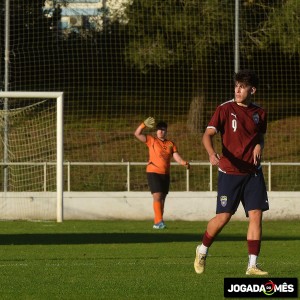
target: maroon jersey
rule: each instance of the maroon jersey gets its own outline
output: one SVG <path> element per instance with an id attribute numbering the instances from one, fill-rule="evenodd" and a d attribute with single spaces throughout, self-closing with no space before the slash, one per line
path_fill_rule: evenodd
<path id="1" fill-rule="evenodd" d="M 233 99 L 218 106 L 208 125 L 208 128 L 213 128 L 218 132 L 220 132 L 222 141 L 222 155 L 219 164 L 219 169 L 225 173 L 234 174 L 244 174 L 255 173 L 260 166 L 254 166 L 253 151 L 256 145 L 260 143 L 260 135 L 266 133 L 267 126 L 266 113 L 262 108 L 251 102 L 247 107 L 239 106 Z"/>

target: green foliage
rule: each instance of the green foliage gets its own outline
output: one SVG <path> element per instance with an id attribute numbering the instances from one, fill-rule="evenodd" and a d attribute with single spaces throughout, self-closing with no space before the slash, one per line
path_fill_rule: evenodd
<path id="1" fill-rule="evenodd" d="M 201 275 L 195 274 L 193 267 L 195 250 L 206 227 L 206 222 L 188 222 L 178 221 L 168 222 L 168 229 L 159 232 L 152 230 L 152 221 L 66 221 L 62 223 L 48 222 L 18 222 L 0 222 L 1 240 L 1 275 L 0 279 L 2 299 L 130 299 L 223 299 L 223 281 L 225 277 L 246 277 L 245 272 L 248 258 L 245 240 L 248 223 L 231 221 L 224 229 L 210 249 L 206 272 Z M 299 277 L 300 259 L 298 252 L 300 245 L 298 227 L 298 223 L 294 221 L 266 221 L 264 225 L 262 248 L 259 261 L 272 277 Z"/>
<path id="2" fill-rule="evenodd" d="M 245 1 L 244 6 L 241 10 L 241 16 L 240 20 L 241 26 L 241 50 L 249 57 L 254 51 L 261 50 L 267 51 L 274 47 L 278 47 L 282 53 L 293 55 L 300 53 L 300 42 L 299 38 L 300 34 L 300 8 L 298 0 L 272 1 L 267 2 L 259 0 L 248 0 L 250 1 Z"/>
<path id="3" fill-rule="evenodd" d="M 147 72 L 152 67 L 164 69 L 176 64 L 181 63 L 190 67 L 195 70 L 200 69 L 220 47 L 234 43 L 235 10 L 233 1 L 204 0 L 198 1 L 193 0 L 183 1 L 151 1 L 143 0 L 134 2 L 128 9 L 129 22 L 127 26 L 131 33 L 135 35 L 134 41 L 130 39 L 125 51 L 125 55 L 129 64 L 134 66 L 143 72 Z M 298 0 L 276 1 L 249 0 L 241 1 L 239 14 L 240 48 L 247 58 L 253 58 L 253 54 L 258 51 L 266 50 L 274 45 L 278 45 L 283 53 L 299 54 L 300 44 L 300 8 Z"/>
<path id="4" fill-rule="evenodd" d="M 215 50 L 217 46 L 227 43 L 230 36 L 234 37 L 233 30 L 233 6 L 223 1 L 214 0 L 212 1 L 197 1 L 193 0 L 183 1 L 151 1 L 144 0 L 140 1 L 135 1 L 128 9 L 127 13 L 130 21 L 127 25 L 131 35 L 135 34 L 135 40 L 130 40 L 125 52 L 126 57 L 128 62 L 145 73 L 150 67 L 166 68 L 172 65 L 182 63 L 196 69 L 200 68 L 206 58 Z"/>
<path id="5" fill-rule="evenodd" d="M 127 59 L 132 62 L 135 66 L 143 72 L 146 72 L 149 66 L 155 66 L 159 68 L 165 68 L 171 64 L 172 64 L 172 53 L 167 48 L 164 42 L 163 36 L 161 34 L 157 34 L 156 37 L 152 37 L 152 38 L 145 36 L 142 41 L 134 41 L 129 43 L 129 47 L 126 51 Z"/>
<path id="6" fill-rule="evenodd" d="M 300 54 L 300 6 L 298 0 L 286 0 L 288 1 L 283 1 L 284 3 L 282 7 L 275 8 L 272 12 L 268 23 L 269 27 L 267 32 L 270 43 L 278 44 L 282 52 L 287 53 L 291 55 Z"/>

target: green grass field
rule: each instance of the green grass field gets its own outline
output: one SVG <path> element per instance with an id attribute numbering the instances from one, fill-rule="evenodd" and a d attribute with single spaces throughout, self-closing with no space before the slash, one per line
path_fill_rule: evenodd
<path id="1" fill-rule="evenodd" d="M 200 276 L 194 273 L 193 265 L 195 250 L 207 222 L 167 222 L 168 229 L 161 231 L 153 231 L 151 221 L 66 221 L 62 223 L 50 222 L 34 222 L 9 221 L 0 223 L 1 267 L 0 281 L 1 291 L 1 299 L 197 299 L 223 299 L 223 278 L 228 277 L 246 277 L 247 253 L 245 238 L 248 223 L 232 221 L 228 224 L 210 249 L 206 272 Z M 300 240 L 299 221 L 266 221 L 264 225 L 263 242 L 259 261 L 263 269 L 269 271 L 268 279 L 276 277 L 300 277 Z"/>

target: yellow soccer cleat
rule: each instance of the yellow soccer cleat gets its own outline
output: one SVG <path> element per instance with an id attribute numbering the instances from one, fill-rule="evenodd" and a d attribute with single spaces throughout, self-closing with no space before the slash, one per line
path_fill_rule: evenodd
<path id="1" fill-rule="evenodd" d="M 196 250 L 196 255 L 194 263 L 194 267 L 195 271 L 197 274 L 201 274 L 203 273 L 205 269 L 206 259 L 206 255 L 204 254 L 198 253 L 197 248 Z"/>
<path id="2" fill-rule="evenodd" d="M 246 275 L 254 275 L 261 276 L 268 275 L 268 272 L 262 270 L 256 266 L 251 266 L 250 268 L 249 266 L 246 272 Z"/>

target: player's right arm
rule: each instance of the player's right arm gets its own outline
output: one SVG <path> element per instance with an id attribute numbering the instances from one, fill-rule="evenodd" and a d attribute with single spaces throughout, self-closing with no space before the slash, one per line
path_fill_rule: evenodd
<path id="1" fill-rule="evenodd" d="M 148 117 L 145 121 L 138 126 L 134 134 L 137 139 L 145 143 L 147 139 L 145 134 L 142 133 L 144 128 L 146 127 L 150 128 L 154 128 L 153 127 L 155 123 L 155 119 L 152 117 Z"/>
<path id="2" fill-rule="evenodd" d="M 205 148 L 209 156 L 209 160 L 212 165 L 218 165 L 219 163 L 219 156 L 216 152 L 214 148 L 213 139 L 214 135 L 217 133 L 215 128 L 209 127 L 207 127 L 203 135 L 202 141 Z"/>

